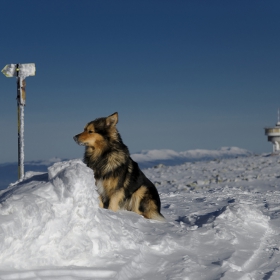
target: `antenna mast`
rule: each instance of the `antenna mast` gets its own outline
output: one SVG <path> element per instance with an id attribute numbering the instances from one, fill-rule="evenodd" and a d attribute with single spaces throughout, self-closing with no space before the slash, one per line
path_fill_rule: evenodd
<path id="1" fill-rule="evenodd" d="M 280 111 L 278 107 L 278 117 L 277 121 L 276 126 L 280 126 Z"/>

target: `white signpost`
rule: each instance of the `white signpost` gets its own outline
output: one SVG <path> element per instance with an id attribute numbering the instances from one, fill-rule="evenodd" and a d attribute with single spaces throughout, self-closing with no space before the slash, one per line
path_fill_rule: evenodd
<path id="1" fill-rule="evenodd" d="M 7 77 L 17 77 L 17 95 L 18 117 L 18 177 L 21 181 L 24 177 L 24 109 L 26 97 L 25 88 L 26 84 L 25 79 L 26 77 L 35 75 L 36 68 L 34 62 L 29 64 L 9 64 L 5 66 L 1 72 Z"/>

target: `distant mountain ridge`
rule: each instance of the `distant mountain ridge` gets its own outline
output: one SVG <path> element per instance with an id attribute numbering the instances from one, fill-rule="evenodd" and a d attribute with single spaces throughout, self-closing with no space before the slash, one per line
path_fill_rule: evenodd
<path id="1" fill-rule="evenodd" d="M 147 168 L 152 167 L 159 164 L 170 165 L 178 165 L 187 162 L 210 160 L 225 158 L 244 157 L 253 155 L 253 153 L 247 150 L 236 147 L 223 147 L 216 150 L 212 150 L 198 149 L 185 151 L 181 152 L 177 152 L 173 150 L 144 150 L 139 153 L 133 154 L 130 156 L 143 168 Z"/>
<path id="2" fill-rule="evenodd" d="M 159 164 L 170 165 L 179 165 L 188 162 L 211 160 L 225 158 L 244 157 L 253 155 L 253 153 L 247 150 L 236 147 L 223 147 L 216 150 L 208 150 L 202 149 L 190 150 L 181 152 L 177 152 L 173 150 L 166 149 L 156 150 L 144 150 L 139 153 L 132 154 L 131 157 L 138 163 L 141 168 L 147 168 L 155 166 Z M 17 162 L 7 163 L 0 164 L 0 190 L 6 188 L 10 184 L 17 181 L 18 175 L 18 171 Z M 25 163 L 25 172 L 31 171 L 40 172 L 47 172 L 47 168 L 57 162 L 63 161 L 69 159 L 51 158 L 53 159 L 38 161 L 30 161 Z"/>

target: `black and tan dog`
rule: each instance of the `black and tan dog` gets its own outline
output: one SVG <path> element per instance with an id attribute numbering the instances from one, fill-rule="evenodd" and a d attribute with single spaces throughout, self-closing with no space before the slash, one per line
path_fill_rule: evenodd
<path id="1" fill-rule="evenodd" d="M 78 144 L 86 146 L 84 157 L 84 162 L 94 171 L 94 175 L 98 192 L 100 196 L 100 207 L 115 211 L 124 209 L 123 210 L 133 211 L 149 219 L 164 220 L 164 218 L 160 212 L 161 205 L 159 196 L 156 188 L 152 182 L 147 178 L 139 168 L 138 164 L 131 159 L 128 148 L 123 142 L 119 133 L 116 127 L 118 120 L 118 112 L 106 117 L 97 119 L 88 123 L 85 127 L 83 132 L 75 136 L 74 139 Z"/>

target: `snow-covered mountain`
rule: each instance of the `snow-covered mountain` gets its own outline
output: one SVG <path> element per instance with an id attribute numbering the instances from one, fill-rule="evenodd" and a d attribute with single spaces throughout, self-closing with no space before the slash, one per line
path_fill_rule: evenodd
<path id="1" fill-rule="evenodd" d="M 116 213 L 98 207 L 98 196 L 95 190 L 93 174 L 79 159 L 55 163 L 48 169 L 48 173 L 28 172 L 24 181 L 0 192 L 0 279 L 121 279 L 178 279 L 201 280 L 228 279 L 280 279 L 280 173 L 280 156 L 251 156 L 246 157 L 190 162 L 174 166 L 159 166 L 143 170 L 155 184 L 160 194 L 162 205 L 162 212 L 166 219 L 165 223 L 148 220 L 132 212 L 122 211 Z"/>

